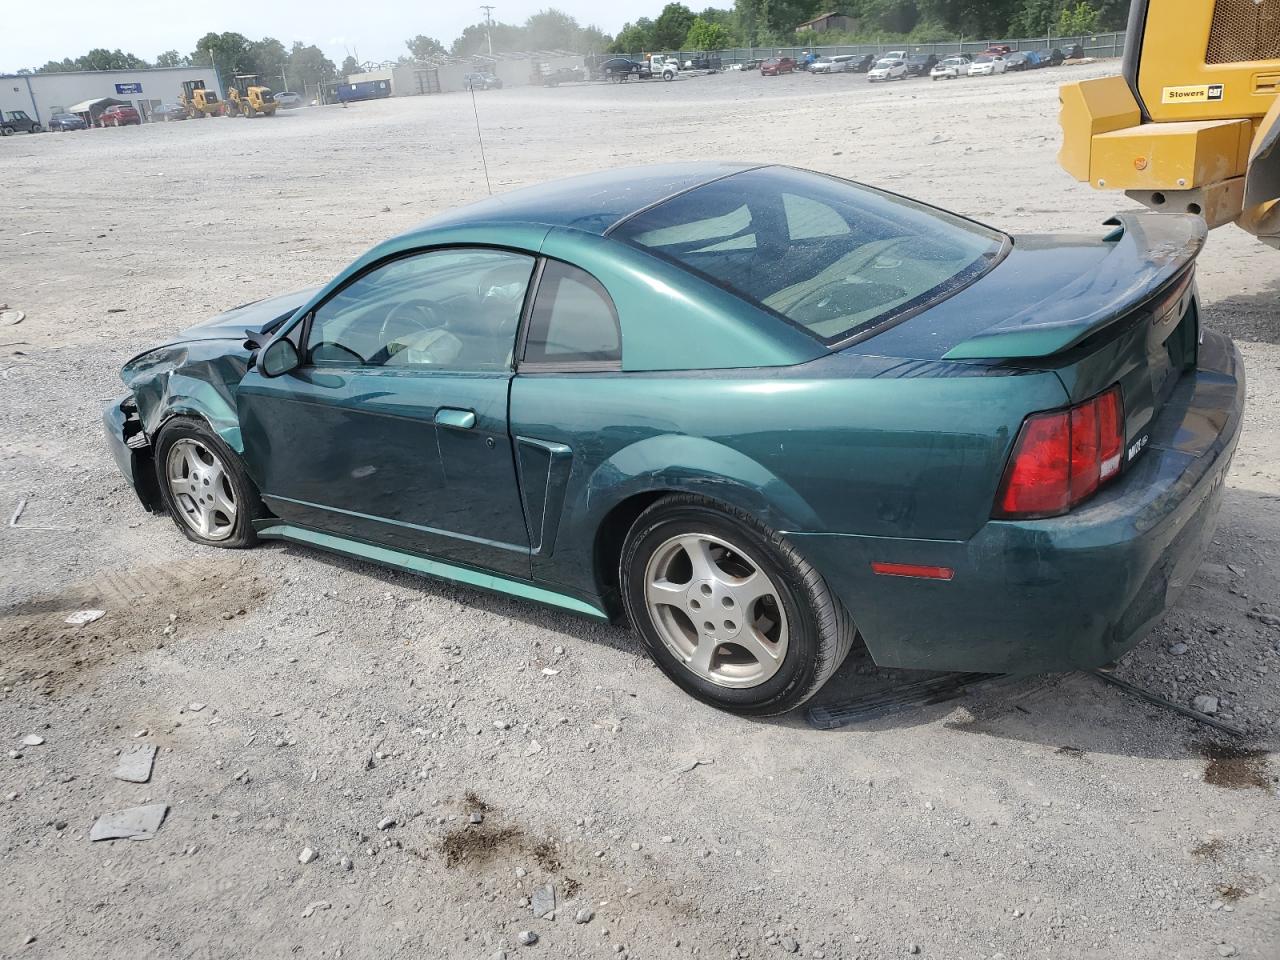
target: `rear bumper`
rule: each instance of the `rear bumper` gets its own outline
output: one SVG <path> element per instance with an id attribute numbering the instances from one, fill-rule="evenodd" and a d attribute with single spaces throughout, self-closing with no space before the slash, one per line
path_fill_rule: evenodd
<path id="1" fill-rule="evenodd" d="M 152 462 L 151 448 L 134 408 L 132 394 L 106 404 L 103 410 L 103 421 L 108 447 L 119 469 L 132 488 L 142 504 L 149 512 L 157 512 L 160 508 L 160 499 Z"/>
<path id="2" fill-rule="evenodd" d="M 1122 479 L 1067 516 L 1035 521 L 990 521 L 968 541 L 921 541 L 824 534 L 789 534 L 795 544 L 825 576 L 830 587 L 848 607 L 877 664 L 893 667 L 1023 673 L 1093 668 L 1113 660 L 1137 644 L 1193 577 L 1212 536 L 1228 469 L 1238 438 L 1246 392 L 1242 360 L 1233 343 L 1223 335 L 1206 332 L 1196 372 L 1184 377 L 1152 426 L 1148 447 L 1136 457 Z M 951 581 L 878 576 L 870 572 L 871 561 L 946 566 L 956 571 Z"/>

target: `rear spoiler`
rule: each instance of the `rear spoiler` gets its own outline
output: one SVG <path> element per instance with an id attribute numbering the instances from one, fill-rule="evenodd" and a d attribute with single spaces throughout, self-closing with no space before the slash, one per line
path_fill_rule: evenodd
<path id="1" fill-rule="evenodd" d="M 978 334 L 959 343 L 944 355 L 944 359 L 1005 359 L 1047 357 L 1070 348 L 1132 312 L 1170 283 L 1194 260 L 1204 245 L 1208 230 L 1203 219 L 1187 214 L 1119 213 L 1104 223 L 1113 228 L 1103 242 L 1114 246 L 1097 267 L 1054 293 L 1051 297 L 1023 309 Z"/>

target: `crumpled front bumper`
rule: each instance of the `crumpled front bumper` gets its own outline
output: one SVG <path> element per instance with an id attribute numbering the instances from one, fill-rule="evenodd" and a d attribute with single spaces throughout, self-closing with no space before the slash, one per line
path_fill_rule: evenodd
<path id="1" fill-rule="evenodd" d="M 152 449 L 141 423 L 133 396 L 129 394 L 107 404 L 103 410 L 103 420 L 108 446 L 117 465 L 144 507 L 151 512 L 160 512 L 161 504 L 153 463 Z"/>

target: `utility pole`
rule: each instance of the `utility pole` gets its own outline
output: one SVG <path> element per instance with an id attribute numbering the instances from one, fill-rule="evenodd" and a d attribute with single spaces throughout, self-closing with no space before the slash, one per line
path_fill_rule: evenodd
<path id="1" fill-rule="evenodd" d="M 491 32 L 492 20 L 491 11 L 496 8 L 492 5 L 481 5 L 480 9 L 484 11 L 485 15 L 486 36 L 489 56 L 493 57 L 493 50 Z"/>
<path id="2" fill-rule="evenodd" d="M 286 65 L 281 63 L 281 77 L 284 88 L 284 92 L 289 92 L 288 82 L 286 72 Z"/>

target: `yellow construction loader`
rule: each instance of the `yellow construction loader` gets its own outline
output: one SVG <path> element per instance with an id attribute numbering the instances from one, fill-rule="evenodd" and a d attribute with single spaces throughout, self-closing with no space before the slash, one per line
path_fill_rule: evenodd
<path id="1" fill-rule="evenodd" d="M 1280 247 L 1280 24 L 1280 0 L 1132 0 L 1122 74 L 1065 85 L 1060 92 L 1063 142 L 1058 161 L 1067 172 L 1098 189 L 1119 190 L 1154 210 L 1201 214 L 1211 228 L 1233 222 L 1273 246 Z"/>
<path id="2" fill-rule="evenodd" d="M 232 116 L 252 117 L 258 115 L 273 116 L 279 106 L 275 100 L 269 87 L 259 84 L 257 75 L 236 75 L 232 84 L 228 91 L 228 113 Z"/>
<path id="3" fill-rule="evenodd" d="M 206 89 L 204 80 L 182 82 L 183 93 L 178 100 L 190 118 L 221 115 L 222 105 L 215 91 Z"/>

